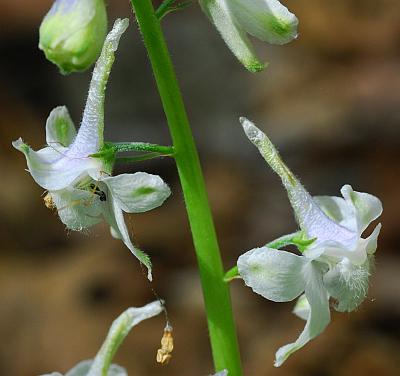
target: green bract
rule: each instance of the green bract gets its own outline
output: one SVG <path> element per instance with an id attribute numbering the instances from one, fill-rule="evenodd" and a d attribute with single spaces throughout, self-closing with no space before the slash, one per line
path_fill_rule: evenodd
<path id="1" fill-rule="evenodd" d="M 128 26 L 128 19 L 118 19 L 105 40 L 103 49 L 95 67 L 80 128 L 77 133 L 66 107 L 57 107 L 51 113 L 46 124 L 46 135 L 47 147 L 35 152 L 20 139 L 13 142 L 13 146 L 25 155 L 30 174 L 39 185 L 48 191 L 46 205 L 57 209 L 61 221 L 71 230 L 83 231 L 105 219 L 110 226 L 112 235 L 121 240 L 130 250 L 148 269 L 148 278 L 151 279 L 151 263 L 149 257 L 132 243 L 122 212 L 137 213 L 146 211 L 159 207 L 170 194 L 169 188 L 159 176 L 141 172 L 111 176 L 114 158 L 113 151 L 103 139 L 104 123 L 104 104 L 105 90 L 120 38 Z"/>
<path id="2" fill-rule="evenodd" d="M 294 310 L 295 315 L 307 320 L 305 328 L 296 341 L 282 347 L 277 351 L 275 365 L 280 366 L 288 357 L 322 332 L 330 321 L 329 298 L 335 298 L 335 310 L 342 312 L 350 312 L 357 308 L 367 295 L 369 278 L 381 225 L 377 225 L 368 238 L 360 237 L 371 223 L 382 214 L 382 205 L 379 199 L 369 194 L 355 191 L 348 185 L 343 186 L 341 191 L 343 198 L 327 196 L 312 197 L 305 189 L 281 159 L 278 152 L 266 135 L 247 119 L 242 117 L 241 121 L 246 134 L 250 141 L 255 144 L 264 158 L 275 172 L 279 175 L 286 190 L 302 233 L 306 239 L 313 239 L 312 243 L 302 240 L 300 248 L 300 256 L 285 251 L 274 249 L 268 246 L 251 250 L 239 257 L 237 264 L 239 273 L 250 288 L 255 292 L 270 300 L 277 302 L 291 301 L 300 296 Z"/>
<path id="3" fill-rule="evenodd" d="M 62 73 L 66 74 L 77 71 L 83 71 L 89 68 L 96 60 L 100 53 L 107 31 L 107 17 L 104 0 L 56 0 L 52 7 L 43 20 L 39 30 L 39 48 L 45 52 L 46 58 L 59 67 Z"/>
<path id="4" fill-rule="evenodd" d="M 297 37 L 298 18 L 293 14 L 277 0 L 199 0 L 202 8 L 217 29 L 228 46 L 238 59 L 249 71 L 254 72 L 262 70 L 266 65 L 259 60 L 255 53 L 251 43 L 246 34 L 247 33 L 271 44 L 284 44 L 289 42 Z"/>

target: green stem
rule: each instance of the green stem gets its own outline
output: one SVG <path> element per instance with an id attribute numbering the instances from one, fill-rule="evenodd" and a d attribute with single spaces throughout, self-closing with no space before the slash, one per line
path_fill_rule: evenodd
<path id="1" fill-rule="evenodd" d="M 139 151 L 152 152 L 156 152 L 161 154 L 170 155 L 174 153 L 174 148 L 169 146 L 163 146 L 155 144 L 146 143 L 138 142 L 132 142 L 128 143 L 114 143 L 112 144 L 115 149 L 116 152 L 122 152 Z"/>
<path id="2" fill-rule="evenodd" d="M 198 155 L 186 113 L 182 97 L 159 21 L 155 13 L 151 0 L 131 0 L 151 63 L 173 142 L 177 167 L 180 178 L 197 257 L 204 298 L 211 344 L 216 372 L 227 368 L 230 376 L 241 376 L 240 357 L 228 285 L 223 280 L 224 272 L 215 230 Z"/>
<path id="3" fill-rule="evenodd" d="M 157 158 L 170 156 L 172 157 L 174 156 L 170 154 L 150 153 L 146 153 L 148 154 L 144 154 L 136 156 L 129 156 L 117 157 L 115 161 L 117 163 L 131 164 L 134 163 L 145 161 Z"/>
<path id="4" fill-rule="evenodd" d="M 164 0 L 160 5 L 155 12 L 156 15 L 159 20 L 160 20 L 168 13 L 170 8 L 177 0 Z"/>
<path id="5" fill-rule="evenodd" d="M 192 1 L 190 0 L 177 3 L 178 0 L 164 0 L 162 4 L 158 7 L 155 13 L 157 17 L 160 21 L 168 14 L 175 11 L 181 10 L 186 8 L 192 4 Z"/>

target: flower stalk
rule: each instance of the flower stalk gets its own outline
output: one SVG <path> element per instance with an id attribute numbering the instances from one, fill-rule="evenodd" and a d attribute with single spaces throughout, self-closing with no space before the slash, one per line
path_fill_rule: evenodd
<path id="1" fill-rule="evenodd" d="M 169 155 L 173 155 L 174 151 L 174 148 L 169 146 L 165 146 L 154 144 L 139 142 L 132 142 L 128 143 L 113 143 L 112 147 L 114 147 L 116 152 L 127 152 L 134 151 L 151 152 L 155 152 L 161 154 Z"/>
<path id="2" fill-rule="evenodd" d="M 223 280 L 224 272 L 215 230 L 199 159 L 197 151 L 189 124 L 182 97 L 159 20 L 153 7 L 151 0 L 131 0 L 149 57 L 167 120 L 173 143 L 175 159 L 180 179 L 192 233 L 198 263 L 206 310 L 213 357 L 216 371 L 227 369 L 230 376 L 241 376 L 240 358 L 228 285 Z"/>

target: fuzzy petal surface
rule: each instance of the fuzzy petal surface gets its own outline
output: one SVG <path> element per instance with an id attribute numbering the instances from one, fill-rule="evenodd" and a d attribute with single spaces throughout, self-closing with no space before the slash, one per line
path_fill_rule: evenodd
<path id="1" fill-rule="evenodd" d="M 167 185 L 159 176 L 142 172 L 138 172 L 133 174 L 123 174 L 113 177 L 103 179 L 104 183 L 106 183 L 114 198 L 118 203 L 119 207 L 124 211 L 130 213 L 139 213 L 151 210 L 161 205 L 169 196 L 172 193 Z"/>
<path id="2" fill-rule="evenodd" d="M 335 305 L 335 309 L 340 312 L 350 312 L 356 309 L 360 305 L 367 295 L 369 282 L 370 270 L 370 261 L 366 260 L 363 265 L 355 265 L 347 259 L 345 259 L 338 263 L 324 275 L 324 283 L 327 290 L 330 295 L 337 300 L 337 304 Z"/>
<path id="3" fill-rule="evenodd" d="M 305 288 L 305 279 L 303 269 L 308 261 L 303 257 L 294 255 L 288 252 L 263 247 L 254 249 L 240 256 L 237 262 L 239 273 L 247 286 L 251 287 L 253 291 L 269 300 L 277 302 L 285 302 L 293 300 L 301 294 Z"/>

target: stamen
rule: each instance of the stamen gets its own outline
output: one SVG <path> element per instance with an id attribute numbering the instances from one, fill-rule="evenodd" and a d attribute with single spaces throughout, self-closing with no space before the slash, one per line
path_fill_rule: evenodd
<path id="1" fill-rule="evenodd" d="M 156 358 L 157 362 L 161 364 L 161 365 L 165 365 L 169 363 L 169 362 L 172 357 L 173 345 L 172 327 L 168 322 L 166 326 L 165 325 L 163 336 L 161 340 L 161 347 L 157 352 L 157 356 Z"/>

